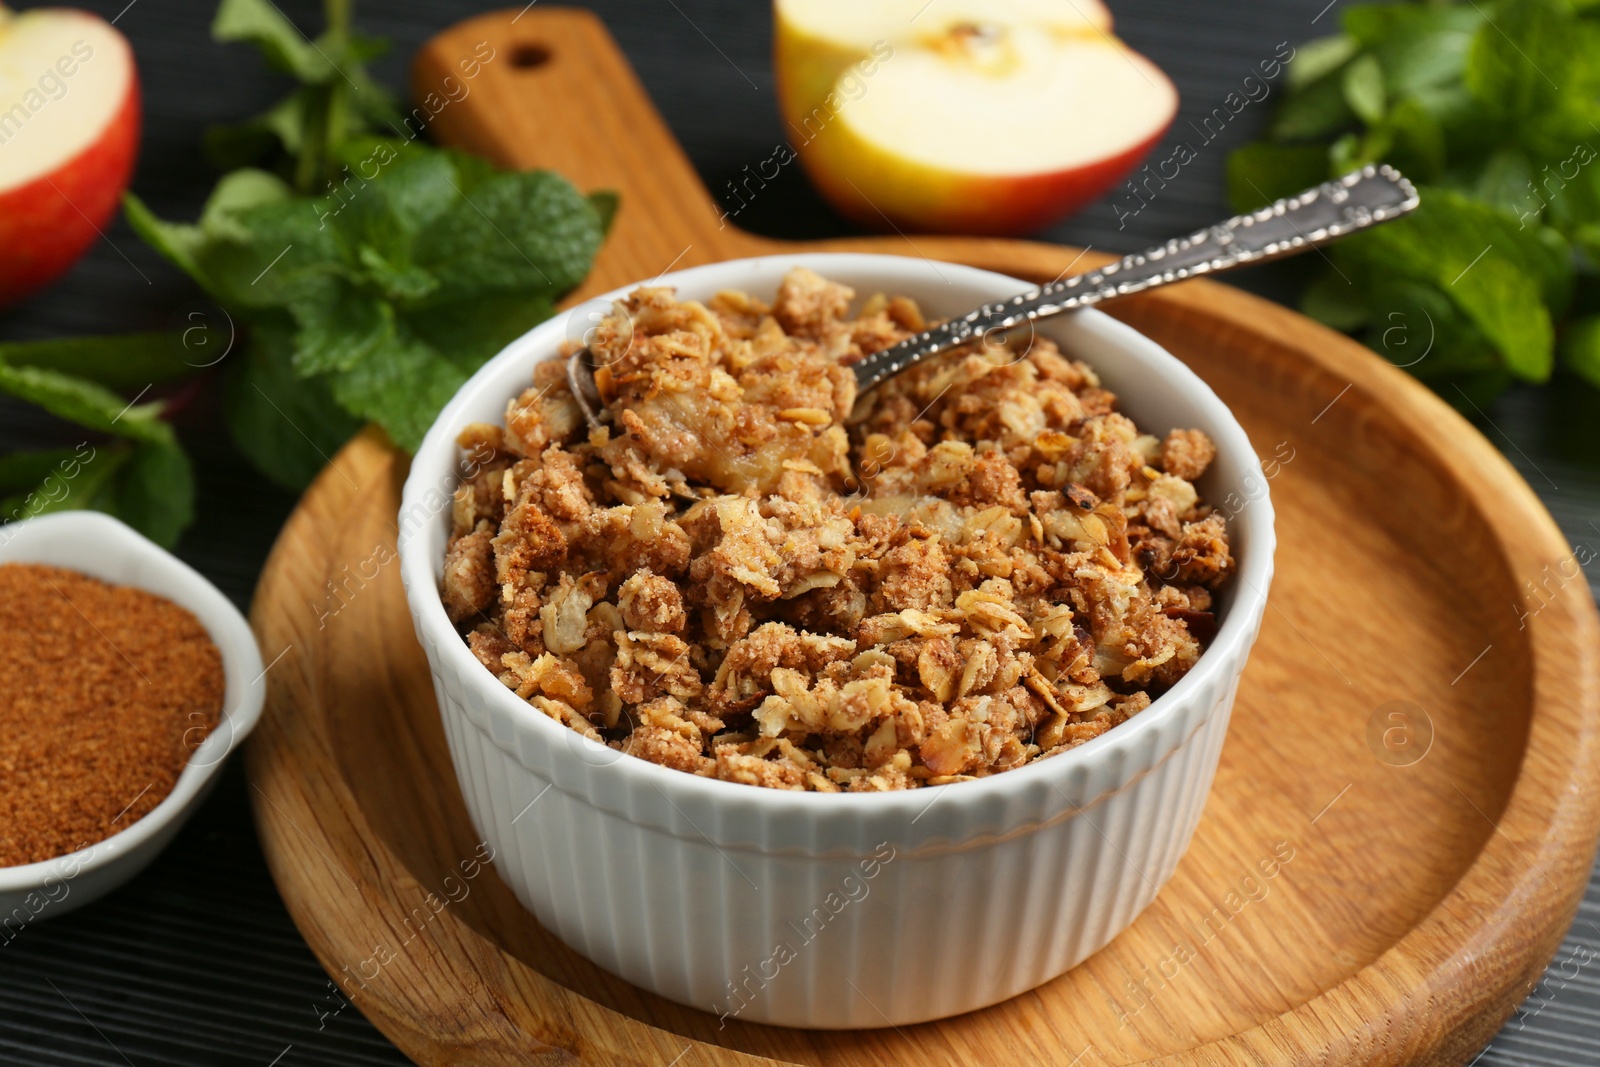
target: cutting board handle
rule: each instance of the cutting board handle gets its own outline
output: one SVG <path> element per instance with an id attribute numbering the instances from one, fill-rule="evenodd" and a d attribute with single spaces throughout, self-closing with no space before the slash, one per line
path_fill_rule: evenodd
<path id="1" fill-rule="evenodd" d="M 591 293 L 654 277 L 670 269 L 752 253 L 753 239 L 731 226 L 665 125 L 646 92 L 601 20 L 586 10 L 533 6 L 490 13 L 458 23 L 427 42 L 415 56 L 412 75 L 414 109 L 407 124 L 408 133 L 424 125 L 434 139 L 476 152 L 507 168 L 557 170 L 585 192 L 609 188 L 620 194 L 620 207 L 611 233 L 582 293 Z"/>

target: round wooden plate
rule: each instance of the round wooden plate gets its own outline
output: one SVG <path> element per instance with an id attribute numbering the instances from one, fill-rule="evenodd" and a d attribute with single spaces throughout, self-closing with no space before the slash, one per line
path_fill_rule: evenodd
<path id="1" fill-rule="evenodd" d="M 257 590 L 253 618 L 270 670 L 269 712 L 247 751 L 260 835 L 277 883 L 302 933 L 349 999 L 419 1064 L 806 1065 L 976 1064 L 1459 1063 L 1478 1050 L 1538 978 L 1575 913 L 1600 827 L 1596 614 L 1569 547 L 1533 494 L 1487 441 L 1426 389 L 1359 346 L 1283 309 L 1214 283 L 1194 282 L 1117 304 L 1113 312 L 1185 359 L 1230 403 L 1268 464 L 1279 521 L 1279 573 L 1261 639 L 1243 682 L 1213 792 L 1189 854 L 1154 905 L 1104 951 L 1057 981 L 986 1011 L 917 1027 L 853 1033 L 791 1031 L 717 1019 L 646 994 L 594 967 L 541 928 L 495 877 L 463 806 L 394 563 L 394 519 L 405 460 L 370 432 L 343 449 L 309 491 L 283 531 Z M 541 8 L 483 16 L 444 33 L 417 58 L 417 100 L 455 77 L 434 133 L 511 166 L 555 165 L 584 188 L 618 188 L 623 209 L 584 292 L 596 292 L 696 262 L 797 248 L 751 237 L 724 222 L 603 28 L 587 14 Z M 958 260 L 1042 281 L 1074 268 L 1073 250 L 1018 242 L 896 237 L 825 245 Z"/>

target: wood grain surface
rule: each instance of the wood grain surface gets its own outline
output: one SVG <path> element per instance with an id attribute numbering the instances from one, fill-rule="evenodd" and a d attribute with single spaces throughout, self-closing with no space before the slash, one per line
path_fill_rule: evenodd
<path id="1" fill-rule="evenodd" d="M 253 620 L 273 669 L 268 714 L 248 753 L 259 831 L 274 877 L 302 933 L 352 1002 L 419 1064 L 796 1064 L 1461 1063 L 1483 1046 L 1550 959 L 1584 889 L 1600 814 L 1592 784 L 1599 760 L 1596 615 L 1570 550 L 1528 486 L 1480 435 L 1416 382 L 1357 345 L 1281 308 L 1214 283 L 1194 282 L 1117 304 L 1114 313 L 1169 348 L 1217 389 L 1274 468 L 1280 571 L 1260 641 L 1243 681 L 1211 798 L 1189 853 L 1156 903 L 1102 953 L 1045 987 L 983 1012 L 899 1030 L 825 1034 L 732 1023 L 643 994 L 570 952 L 523 911 L 489 868 L 464 876 L 479 846 L 456 787 L 429 680 L 392 559 L 402 458 L 369 433 L 337 455 L 285 526 L 257 590 Z M 1041 281 L 1098 261 L 1065 248 L 1005 241 L 900 236 L 791 246 L 746 235 L 721 218 L 598 21 L 577 12 L 535 8 L 474 18 L 438 37 L 417 59 L 419 100 L 483 40 L 498 54 L 433 124 L 441 138 L 515 167 L 558 166 L 583 188 L 617 188 L 624 206 L 584 293 L 731 256 L 823 248 L 881 251 L 966 262 Z M 1395 709 L 1405 713 L 1416 749 L 1384 744 Z"/>

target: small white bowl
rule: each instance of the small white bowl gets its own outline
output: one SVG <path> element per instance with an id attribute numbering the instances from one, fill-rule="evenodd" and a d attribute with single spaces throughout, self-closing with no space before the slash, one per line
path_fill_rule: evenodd
<path id="1" fill-rule="evenodd" d="M 1273 516 L 1264 475 L 1247 436 L 1209 387 L 1160 346 L 1102 313 L 1087 311 L 1039 323 L 1039 330 L 1093 366 L 1146 433 L 1198 426 L 1215 440 L 1219 456 L 1200 483 L 1205 499 L 1243 501 L 1229 523 L 1239 571 L 1221 598 L 1220 629 L 1194 669 L 1143 713 L 1078 748 L 990 778 L 882 795 L 791 793 L 698 777 L 601 747 L 528 706 L 475 660 L 447 617 L 437 592 L 461 456 L 454 437 L 471 421 L 501 422 L 507 401 L 529 385 L 535 361 L 551 358 L 571 331 L 561 317 L 533 329 L 480 369 L 445 408 L 415 456 L 403 494 L 399 546 L 409 605 L 430 664 L 458 779 L 477 830 L 494 847 L 496 868 L 526 907 L 575 950 L 627 980 L 676 1001 L 739 1019 L 810 1028 L 861 1028 L 908 1024 L 981 1008 L 1037 986 L 1084 960 L 1132 922 L 1170 877 L 1193 834 L 1217 764 L 1237 683 L 1260 625 L 1272 572 Z M 696 300 L 730 287 L 770 299 L 785 271 L 800 264 L 857 290 L 910 295 L 932 316 L 949 316 L 1027 290 L 1028 283 L 994 273 L 906 257 L 811 253 L 740 260 L 680 271 L 657 280 Z"/>
<path id="2" fill-rule="evenodd" d="M 220 649 L 226 678 L 226 691 L 220 723 L 194 751 L 170 794 L 145 816 L 102 841 L 65 856 L 21 866 L 0 867 L 0 945 L 10 940 L 31 922 L 58 916 L 93 902 L 137 875 L 163 850 L 209 792 L 226 757 L 248 734 L 261 715 L 265 692 L 264 669 L 255 638 L 245 618 L 219 590 L 197 572 L 117 519 L 92 511 L 63 511 L 0 526 L 0 563 L 33 563 L 68 568 L 110 583 L 138 588 L 165 597 L 194 614 Z"/>

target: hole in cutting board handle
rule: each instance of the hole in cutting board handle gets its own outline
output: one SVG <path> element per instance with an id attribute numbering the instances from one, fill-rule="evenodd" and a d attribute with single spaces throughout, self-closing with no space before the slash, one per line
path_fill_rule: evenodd
<path id="1" fill-rule="evenodd" d="M 511 52 L 510 61 L 513 66 L 519 69 L 532 69 L 545 65 L 552 58 L 550 50 L 545 45 L 534 43 L 524 43 L 515 46 Z"/>

